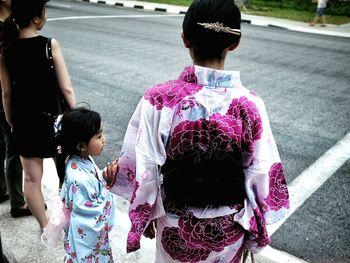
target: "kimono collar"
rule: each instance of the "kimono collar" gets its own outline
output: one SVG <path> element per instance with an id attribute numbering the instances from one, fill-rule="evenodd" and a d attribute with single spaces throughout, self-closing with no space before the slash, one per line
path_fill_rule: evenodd
<path id="1" fill-rule="evenodd" d="M 96 165 L 90 155 L 87 159 L 86 157 L 86 159 L 76 155 L 71 155 L 70 160 L 71 158 L 71 161 L 77 164 L 79 168 L 80 168 L 86 171 L 87 172 L 99 177 L 97 171 L 96 166 Z M 101 178 L 97 178 L 99 179 Z"/>
<path id="2" fill-rule="evenodd" d="M 227 87 L 242 86 L 240 78 L 240 71 L 234 71 L 218 70 L 210 68 L 203 67 L 195 65 L 187 66 L 181 74 L 179 78 L 187 82 L 191 83 L 195 83 L 209 87 L 215 88 L 216 87 Z"/>

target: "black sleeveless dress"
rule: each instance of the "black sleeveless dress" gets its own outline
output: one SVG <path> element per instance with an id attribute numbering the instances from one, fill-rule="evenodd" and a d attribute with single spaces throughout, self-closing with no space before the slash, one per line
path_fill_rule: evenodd
<path id="1" fill-rule="evenodd" d="M 47 38 L 39 35 L 35 37 L 17 40 L 9 46 L 5 48 L 3 52 L 6 64 L 12 84 L 11 87 L 11 103 L 14 141 L 18 152 L 21 156 L 46 158 L 55 156 L 57 147 L 54 139 L 53 128 L 48 120 L 48 113 L 55 115 L 57 111 L 57 107 L 55 79 L 50 70 L 49 63 L 46 52 Z"/>

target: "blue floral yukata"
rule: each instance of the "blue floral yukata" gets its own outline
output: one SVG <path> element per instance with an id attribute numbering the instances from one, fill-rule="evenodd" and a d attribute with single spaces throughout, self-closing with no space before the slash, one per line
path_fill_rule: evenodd
<path id="1" fill-rule="evenodd" d="M 69 227 L 64 229 L 65 234 L 64 239 L 64 247 L 65 253 L 64 262 L 69 263 L 73 262 L 104 263 L 108 263 L 113 262 L 112 252 L 109 237 L 110 231 L 114 224 L 115 220 L 115 204 L 113 195 L 105 188 L 106 184 L 102 176 L 102 172 L 96 165 L 91 157 L 84 159 L 74 155 L 69 157 L 66 167 L 66 175 L 61 194 L 62 200 L 71 213 Z"/>
<path id="2" fill-rule="evenodd" d="M 155 219 L 157 225 L 155 262 L 164 263 L 177 262 L 240 263 L 243 246 L 256 253 L 272 242 L 265 226 L 284 218 L 289 209 L 289 196 L 283 168 L 276 144 L 272 133 L 264 103 L 262 99 L 242 85 L 238 71 L 226 71 L 188 65 L 177 79 L 153 86 L 143 95 L 128 125 L 119 160 L 119 170 L 111 191 L 130 200 L 129 214 L 131 225 L 127 240 L 127 251 L 131 252 L 140 249 L 140 240 L 146 228 Z M 188 155 L 201 157 L 204 164 L 208 160 L 216 161 L 225 156 L 233 156 L 239 169 L 234 166 L 228 170 L 228 177 L 235 177 L 239 171 L 245 196 L 240 202 L 216 206 L 197 207 L 191 206 L 179 206 L 173 202 L 168 202 L 164 189 L 166 175 L 162 174 L 162 167 L 170 160 L 180 165 Z M 175 192 L 183 193 L 190 174 L 179 185 Z"/>

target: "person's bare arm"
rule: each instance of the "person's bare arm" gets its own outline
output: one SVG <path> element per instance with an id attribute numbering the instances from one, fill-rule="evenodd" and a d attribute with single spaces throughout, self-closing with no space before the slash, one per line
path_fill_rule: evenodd
<path id="1" fill-rule="evenodd" d="M 55 71 L 57 78 L 58 84 L 61 91 L 69 105 L 71 109 L 75 106 L 76 102 L 75 94 L 70 77 L 64 58 L 60 47 L 58 42 L 53 38 L 52 37 L 51 41 L 53 60 Z"/>

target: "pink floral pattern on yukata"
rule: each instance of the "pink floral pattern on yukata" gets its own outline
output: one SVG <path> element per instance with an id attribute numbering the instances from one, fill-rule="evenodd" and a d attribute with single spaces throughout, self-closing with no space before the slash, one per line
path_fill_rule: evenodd
<path id="1" fill-rule="evenodd" d="M 127 172 L 126 171 L 128 183 L 132 183 L 134 181 L 135 175 L 135 168 L 133 169 L 129 168 L 129 166 L 126 167 L 128 168 L 125 168 Z"/>
<path id="2" fill-rule="evenodd" d="M 82 262 L 93 263 L 98 263 L 99 261 L 99 255 L 105 256 L 109 256 L 109 261 L 107 262 L 113 262 L 112 252 L 108 245 L 109 241 L 109 237 L 108 237 L 110 230 L 111 232 L 111 227 L 106 224 L 105 224 L 103 229 L 101 230 L 100 235 L 96 244 L 95 243 L 95 248 L 93 249 L 93 253 L 89 255 L 82 259 Z M 109 248 L 104 248 L 107 246 Z"/>
<path id="3" fill-rule="evenodd" d="M 266 197 L 266 202 L 271 210 L 276 211 L 283 207 L 288 208 L 289 208 L 289 195 L 282 165 L 281 163 L 276 163 L 274 164 L 273 164 L 269 172 L 269 194 L 267 198 Z"/>
<path id="4" fill-rule="evenodd" d="M 131 229 L 129 232 L 127 239 L 127 253 L 138 250 L 140 247 L 140 240 L 141 236 L 150 217 L 151 213 L 153 209 L 153 205 L 150 205 L 149 203 L 145 203 L 136 207 L 136 209 L 132 210 L 129 211 L 129 217 L 132 223 Z"/>
<path id="5" fill-rule="evenodd" d="M 230 215 L 209 219 L 201 219 L 197 218 L 191 213 L 185 213 L 187 214 L 179 218 L 178 227 L 166 227 L 162 233 L 162 237 L 161 241 L 165 251 L 174 259 L 184 262 L 196 262 L 201 260 L 205 260 L 212 251 L 220 252 L 227 246 L 233 244 L 243 236 L 245 232 L 243 228 L 237 223 L 233 221 L 234 215 Z"/>
<path id="6" fill-rule="evenodd" d="M 91 208 L 92 206 L 92 202 L 89 200 L 87 201 L 83 204 L 87 207 Z"/>
<path id="7" fill-rule="evenodd" d="M 79 259 L 79 262 L 94 263 L 98 263 L 100 255 L 109 257 L 109 261 L 107 262 L 113 262 L 112 252 L 110 248 L 105 248 L 103 247 L 108 247 L 109 239 L 108 235 L 111 230 L 111 227 L 106 224 L 105 224 L 101 231 L 92 253 L 90 255 L 86 256 L 83 258 Z M 66 256 L 64 260 L 68 263 L 69 262 L 73 262 L 72 258 L 73 259 L 77 257 L 77 255 L 75 251 L 70 251 L 70 249 L 69 240 L 65 240 L 64 246 L 66 253 L 70 255 L 71 259 L 66 260 Z M 83 229 L 79 228 L 78 230 L 78 234 L 82 239 L 87 234 L 83 233 Z"/>
<path id="8" fill-rule="evenodd" d="M 71 168 L 74 170 L 76 170 L 78 167 L 77 163 L 73 162 L 71 164 Z"/>
<path id="9" fill-rule="evenodd" d="M 151 88 L 145 93 L 144 98 L 149 101 L 152 105 L 156 107 L 157 110 L 161 110 L 163 107 L 167 107 L 171 108 L 175 106 L 188 95 L 193 94 L 201 90 L 203 86 L 196 84 L 197 80 L 194 71 L 194 67 L 186 67 L 184 71 L 177 80 L 171 81 L 161 84 L 159 84 Z"/>
<path id="10" fill-rule="evenodd" d="M 182 79 L 183 80 L 186 82 L 191 83 L 196 83 L 198 82 L 197 77 L 195 73 L 195 68 L 192 64 L 192 66 L 186 66 L 185 68 L 180 75 L 178 79 Z"/>
<path id="11" fill-rule="evenodd" d="M 111 213 L 111 202 L 109 201 L 108 200 L 105 204 L 103 214 L 101 214 L 96 217 L 95 216 L 96 224 L 100 222 L 107 222 L 109 217 Z"/>
<path id="12" fill-rule="evenodd" d="M 182 112 L 195 107 L 197 104 L 195 98 L 191 96 L 190 98 L 182 100 L 179 105 L 175 113 L 175 114 L 181 118 L 183 117 Z"/>
<path id="13" fill-rule="evenodd" d="M 72 185 L 72 192 L 75 193 L 76 193 L 77 189 L 77 188 L 79 185 L 78 186 L 77 181 L 74 181 Z"/>
<path id="14" fill-rule="evenodd" d="M 241 238 L 244 234 L 244 230 L 241 225 L 234 221 L 234 214 L 229 215 L 221 217 L 201 219 L 195 217 L 192 213 L 188 213 L 188 215 L 180 218 L 178 225 L 179 225 L 179 234 L 182 239 L 186 241 L 187 245 L 190 247 L 199 247 L 218 252 L 223 250 L 225 247 L 234 243 Z"/>
<path id="15" fill-rule="evenodd" d="M 64 261 L 68 263 L 69 262 L 73 262 L 73 260 L 71 260 L 78 257 L 77 256 L 77 255 L 75 251 L 70 251 L 70 248 L 69 241 L 68 241 L 64 243 L 64 248 L 67 254 L 71 255 L 70 256 L 72 259 L 70 259 L 69 258 L 67 262 L 67 259 L 66 255 L 64 258 Z"/>
<path id="16" fill-rule="evenodd" d="M 250 222 L 250 230 L 251 234 L 250 239 L 253 237 L 255 242 L 256 242 L 259 247 L 263 247 L 271 243 L 271 240 L 267 232 L 265 220 L 259 208 L 255 208 L 257 209 L 254 209 L 254 216 L 250 218 L 249 224 Z"/>
<path id="17" fill-rule="evenodd" d="M 82 228 L 78 228 L 77 233 L 78 231 L 78 235 L 81 236 L 79 237 L 83 239 L 85 235 L 86 237 L 86 234 L 85 234 L 83 229 Z"/>
<path id="18" fill-rule="evenodd" d="M 185 240 L 182 239 L 179 234 L 179 228 L 173 227 L 165 227 L 163 231 L 161 240 L 164 250 L 169 254 L 172 259 L 181 261 L 182 262 L 197 262 L 202 260 L 206 260 L 211 251 L 206 249 L 189 247 Z"/>
<path id="19" fill-rule="evenodd" d="M 192 152 L 192 151 L 204 153 L 213 152 L 224 154 L 228 152 L 232 152 L 240 146 L 241 140 L 241 130 L 242 128 L 239 121 L 228 116 L 223 116 L 220 114 L 215 114 L 211 116 L 209 120 L 202 119 L 195 121 L 185 120 L 175 127 L 170 138 L 169 145 L 167 154 L 170 159 L 179 159 L 187 152 Z"/>
<path id="20" fill-rule="evenodd" d="M 245 97 L 243 96 L 237 99 L 233 99 L 229 108 L 226 114 L 242 121 L 242 150 L 251 153 L 254 151 L 254 146 L 253 142 L 261 138 L 261 135 L 263 131 L 262 121 L 258 110 L 254 102 L 250 101 Z"/>

